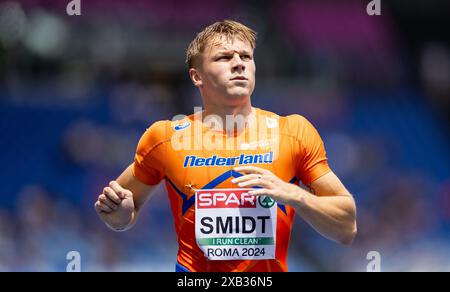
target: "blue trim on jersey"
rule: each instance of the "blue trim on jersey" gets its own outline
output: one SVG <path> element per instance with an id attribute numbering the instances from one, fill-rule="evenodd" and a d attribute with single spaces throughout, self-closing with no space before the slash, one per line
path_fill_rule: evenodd
<path id="1" fill-rule="evenodd" d="M 184 214 L 195 202 L 195 196 L 194 194 L 191 198 L 187 199 L 187 195 L 181 192 L 170 179 L 167 179 L 170 184 L 182 199 L 183 200 L 182 209 L 182 214 Z"/>
<path id="2" fill-rule="evenodd" d="M 278 206 L 283 213 L 285 213 L 286 216 L 287 214 L 287 213 L 285 205 L 281 204 L 278 203 Z"/>
<path id="3" fill-rule="evenodd" d="M 177 262 L 175 266 L 175 272 L 189 272 L 191 271 L 179 263 Z"/>
<path id="4" fill-rule="evenodd" d="M 242 176 L 242 174 L 233 170 L 231 170 L 224 173 L 218 177 L 213 180 L 202 188 L 203 189 L 212 189 L 229 178 L 234 177 L 232 178 L 236 178 Z"/>
<path id="5" fill-rule="evenodd" d="M 218 185 L 231 177 L 235 177 L 234 178 L 242 176 L 242 174 L 233 170 L 231 170 L 224 173 L 203 187 L 202 189 L 212 189 L 216 187 Z M 183 199 L 182 210 L 182 214 L 184 214 L 189 208 L 195 204 L 195 194 L 188 200 L 186 195 L 179 191 L 173 183 L 169 180 L 172 186 L 182 198 Z"/>

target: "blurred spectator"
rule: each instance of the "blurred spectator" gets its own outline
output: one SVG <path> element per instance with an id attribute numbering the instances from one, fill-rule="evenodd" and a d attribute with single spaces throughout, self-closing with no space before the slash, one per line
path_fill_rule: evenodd
<path id="1" fill-rule="evenodd" d="M 421 62 L 421 78 L 428 95 L 437 108 L 444 109 L 446 113 L 450 113 L 450 49 L 443 44 L 435 43 L 431 43 L 425 45 L 422 51 Z M 447 114 L 448 121 L 450 126 L 450 116 Z"/>

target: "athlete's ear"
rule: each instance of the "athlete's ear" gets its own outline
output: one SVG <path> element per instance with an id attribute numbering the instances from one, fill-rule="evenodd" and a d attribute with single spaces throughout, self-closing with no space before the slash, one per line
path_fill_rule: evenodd
<path id="1" fill-rule="evenodd" d="M 189 70 L 189 74 L 192 81 L 194 85 L 198 87 L 202 86 L 202 80 L 200 75 L 197 69 L 193 68 L 190 68 Z"/>

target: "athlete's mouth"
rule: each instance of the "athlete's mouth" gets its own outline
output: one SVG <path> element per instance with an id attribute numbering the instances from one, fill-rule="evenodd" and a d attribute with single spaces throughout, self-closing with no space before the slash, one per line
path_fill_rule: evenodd
<path id="1" fill-rule="evenodd" d="M 232 80 L 246 80 L 248 79 L 243 76 L 238 76 L 231 79 Z"/>

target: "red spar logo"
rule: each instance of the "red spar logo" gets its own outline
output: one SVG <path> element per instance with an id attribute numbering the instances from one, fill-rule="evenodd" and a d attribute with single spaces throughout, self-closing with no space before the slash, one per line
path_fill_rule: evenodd
<path id="1" fill-rule="evenodd" d="M 197 192 L 197 208 L 256 208 L 256 196 L 248 194 L 248 190 L 230 189 L 231 190 L 220 189 L 215 190 L 202 190 Z"/>

